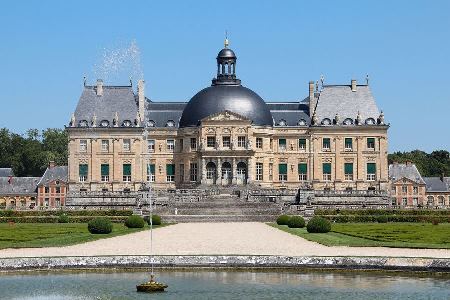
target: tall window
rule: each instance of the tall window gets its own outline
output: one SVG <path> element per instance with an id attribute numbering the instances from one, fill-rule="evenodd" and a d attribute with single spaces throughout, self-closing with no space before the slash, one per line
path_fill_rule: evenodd
<path id="1" fill-rule="evenodd" d="M 279 139 L 278 142 L 279 151 L 285 151 L 286 149 L 286 139 L 282 138 L 283 139 Z"/>
<path id="2" fill-rule="evenodd" d="M 56 186 L 55 189 L 55 193 L 57 193 L 57 194 L 61 193 L 61 187 L 60 186 Z"/>
<path id="3" fill-rule="evenodd" d="M 87 150 L 87 140 L 83 139 L 78 142 L 80 142 L 79 147 L 79 151 L 82 152 L 86 152 Z"/>
<path id="4" fill-rule="evenodd" d="M 344 147 L 345 145 L 345 150 L 350 151 L 353 149 L 352 142 L 352 138 L 345 138 Z"/>
<path id="5" fill-rule="evenodd" d="M 192 151 L 198 150 L 197 149 L 197 139 L 195 138 L 191 138 L 190 141 L 190 147 Z"/>
<path id="6" fill-rule="evenodd" d="M 287 181 L 287 164 L 283 163 L 281 164 L 279 164 L 279 181 Z"/>
<path id="7" fill-rule="evenodd" d="M 182 152 L 183 152 L 184 144 L 184 139 L 180 139 L 179 142 L 179 151 Z"/>
<path id="8" fill-rule="evenodd" d="M 262 181 L 263 179 L 263 163 L 257 162 L 256 165 L 256 181 Z"/>
<path id="9" fill-rule="evenodd" d="M 323 179 L 325 181 L 331 181 L 331 163 L 323 163 L 322 167 Z"/>
<path id="10" fill-rule="evenodd" d="M 375 138 L 367 138 L 367 148 L 370 149 L 374 150 L 375 148 Z"/>
<path id="11" fill-rule="evenodd" d="M 413 199 L 413 205 L 416 206 L 418 205 L 418 199 L 419 198 L 415 197 Z"/>
<path id="12" fill-rule="evenodd" d="M 222 144 L 224 148 L 230 148 L 231 144 L 231 140 L 230 136 L 223 136 L 222 139 Z"/>
<path id="13" fill-rule="evenodd" d="M 61 203 L 60 198 L 55 198 L 55 207 L 59 208 L 61 205 Z"/>
<path id="14" fill-rule="evenodd" d="M 123 150 L 126 151 L 130 151 L 130 139 L 123 139 Z"/>
<path id="15" fill-rule="evenodd" d="M 416 186 L 413 187 L 413 192 L 414 194 L 418 194 L 418 187 Z"/>
<path id="16" fill-rule="evenodd" d="M 131 182 L 131 164 L 123 164 L 123 181 L 126 182 Z"/>
<path id="17" fill-rule="evenodd" d="M 184 164 L 180 164 L 179 167 L 180 167 L 179 170 L 179 179 L 181 183 L 184 182 Z"/>
<path id="18" fill-rule="evenodd" d="M 238 136 L 238 147 L 242 148 L 246 147 L 246 137 L 244 136 Z"/>
<path id="19" fill-rule="evenodd" d="M 305 163 L 302 163 L 298 164 L 298 171 L 299 181 L 306 181 L 307 179 L 307 164 Z"/>
<path id="20" fill-rule="evenodd" d="M 155 164 L 147 164 L 147 181 L 150 182 L 155 182 Z"/>
<path id="21" fill-rule="evenodd" d="M 109 140 L 101 140 L 101 148 L 102 152 L 109 152 Z"/>
<path id="22" fill-rule="evenodd" d="M 306 150 L 306 140 L 305 138 L 301 138 L 297 141 L 299 142 L 298 147 L 299 145 L 299 150 Z"/>
<path id="23" fill-rule="evenodd" d="M 367 163 L 367 179 L 368 181 L 372 181 L 376 180 L 376 164 L 374 163 Z"/>
<path id="24" fill-rule="evenodd" d="M 273 163 L 269 163 L 269 181 L 273 181 Z"/>
<path id="25" fill-rule="evenodd" d="M 173 139 L 169 139 L 166 141 L 167 145 L 167 150 L 169 151 L 173 151 L 175 146 L 175 141 Z"/>
<path id="26" fill-rule="evenodd" d="M 86 164 L 80 164 L 79 167 L 79 180 L 80 182 L 84 182 L 87 181 L 88 173 L 88 165 Z"/>
<path id="27" fill-rule="evenodd" d="M 109 164 L 101 164 L 101 181 L 104 182 L 108 182 L 109 180 Z"/>
<path id="28" fill-rule="evenodd" d="M 323 150 L 330 150 L 330 138 L 323 138 L 322 141 L 322 146 Z"/>
<path id="29" fill-rule="evenodd" d="M 353 179 L 353 163 L 345 163 L 344 166 L 344 170 L 345 180 L 350 181 L 354 180 Z"/>
<path id="30" fill-rule="evenodd" d="M 402 198 L 402 204 L 403 206 L 407 206 L 407 198 Z"/>
<path id="31" fill-rule="evenodd" d="M 167 164 L 166 167 L 166 181 L 169 182 L 174 182 L 175 180 L 175 165 L 173 164 Z"/>
<path id="32" fill-rule="evenodd" d="M 50 187 L 46 186 L 44 188 L 45 193 L 49 193 L 49 188 Z M 80 181 L 81 181 L 81 180 L 80 179 Z"/>
<path id="33" fill-rule="evenodd" d="M 263 148 L 263 139 L 261 138 L 256 138 L 256 148 L 261 149 Z"/>
<path id="34" fill-rule="evenodd" d="M 215 137 L 213 136 L 208 136 L 207 139 L 207 147 L 210 148 L 214 148 L 215 146 Z"/>
<path id="35" fill-rule="evenodd" d="M 155 151 L 155 140 L 147 140 L 147 150 L 150 154 L 151 153 Z"/>
<path id="36" fill-rule="evenodd" d="M 197 181 L 198 167 L 197 163 L 191 163 L 190 166 L 190 180 L 191 182 L 195 182 Z"/>
<path id="37" fill-rule="evenodd" d="M 404 185 L 402 187 L 402 192 L 403 194 L 407 194 L 407 187 L 408 186 Z"/>

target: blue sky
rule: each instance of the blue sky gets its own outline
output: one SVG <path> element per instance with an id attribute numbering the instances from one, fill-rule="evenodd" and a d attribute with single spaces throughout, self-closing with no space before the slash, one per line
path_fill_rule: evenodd
<path id="1" fill-rule="evenodd" d="M 88 77 L 88 83 L 93 83 L 100 72 L 104 54 L 120 54 L 133 40 L 140 49 L 140 61 L 146 83 L 146 95 L 154 100 L 186 101 L 202 88 L 208 85 L 215 72 L 215 56 L 223 45 L 224 31 L 228 29 L 230 42 L 238 57 L 237 72 L 244 85 L 250 87 L 268 101 L 292 101 L 303 99 L 307 94 L 309 80 L 317 80 L 323 73 L 327 84 L 348 84 L 352 77 L 363 83 L 366 74 L 370 75 L 370 83 L 379 107 L 384 110 L 387 121 L 391 123 L 389 134 L 389 151 L 420 149 L 427 151 L 438 149 L 450 150 L 450 79 L 450 1 L 229 1 L 82 1 L 1 1 L 0 7 L 0 126 L 21 133 L 30 128 L 63 127 L 69 120 L 81 93 L 84 74 Z M 138 76 L 135 68 L 127 66 L 107 76 L 106 84 L 128 84 L 129 75 Z"/>

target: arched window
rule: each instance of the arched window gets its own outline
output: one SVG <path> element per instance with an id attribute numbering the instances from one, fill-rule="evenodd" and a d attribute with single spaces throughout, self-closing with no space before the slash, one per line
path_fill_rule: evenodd
<path id="1" fill-rule="evenodd" d="M 327 125 L 325 126 L 331 125 L 331 120 L 328 118 L 324 118 L 321 123 L 323 125 Z"/>
<path id="2" fill-rule="evenodd" d="M 375 125 L 376 123 L 375 124 L 375 119 L 371 118 L 367 118 L 365 122 L 366 125 Z"/>
<path id="3" fill-rule="evenodd" d="M 166 124 L 166 127 L 174 127 L 175 126 L 175 122 L 172 120 L 168 120 Z"/>
<path id="4" fill-rule="evenodd" d="M 109 121 L 107 120 L 103 120 L 100 122 L 100 126 L 103 127 L 108 127 L 109 125 Z"/>
<path id="5" fill-rule="evenodd" d="M 438 205 L 443 206 L 445 205 L 445 200 L 444 196 L 438 196 Z"/>
<path id="6" fill-rule="evenodd" d="M 208 162 L 206 166 L 206 178 L 210 180 L 215 180 L 216 176 L 216 165 L 212 162 Z"/>
<path id="7" fill-rule="evenodd" d="M 302 119 L 301 118 L 298 122 L 298 126 L 306 126 L 306 120 Z"/>
<path id="8" fill-rule="evenodd" d="M 433 206 L 434 202 L 434 197 L 432 196 L 428 196 L 427 199 L 427 203 L 429 206 Z"/>
<path id="9" fill-rule="evenodd" d="M 285 120 L 283 119 L 281 119 L 278 123 L 279 126 L 287 126 L 287 124 Z"/>
<path id="10" fill-rule="evenodd" d="M 122 126 L 126 127 L 130 127 L 132 124 L 133 123 L 129 120 L 124 120 L 122 124 Z"/>
<path id="11" fill-rule="evenodd" d="M 155 121 L 151 120 L 147 121 L 147 127 L 155 127 Z"/>
<path id="12" fill-rule="evenodd" d="M 349 118 L 346 118 L 343 123 L 345 125 L 353 125 L 353 119 Z"/>
<path id="13" fill-rule="evenodd" d="M 86 120 L 82 120 L 79 122 L 79 126 L 82 127 L 88 127 L 88 121 Z"/>

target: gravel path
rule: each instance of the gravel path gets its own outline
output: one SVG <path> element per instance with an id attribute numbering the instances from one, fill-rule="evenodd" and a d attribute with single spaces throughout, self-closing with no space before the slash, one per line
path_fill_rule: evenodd
<path id="1" fill-rule="evenodd" d="M 273 255 L 300 256 L 373 256 L 450 258 L 450 250 L 442 249 L 416 249 L 372 247 L 328 247 L 304 239 L 279 230 L 263 223 L 249 222 L 247 223 L 182 223 L 157 229 L 153 231 L 154 243 L 154 254 L 163 255 Z M 140 232 L 71 246 L 59 247 L 8 249 L 0 250 L 0 258 L 11 257 L 76 256 L 125 255 L 145 255 L 149 253 L 150 243 L 149 231 Z"/>

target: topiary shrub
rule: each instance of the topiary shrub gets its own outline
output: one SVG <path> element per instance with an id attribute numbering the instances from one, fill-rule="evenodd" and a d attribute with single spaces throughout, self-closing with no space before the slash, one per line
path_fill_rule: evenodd
<path id="1" fill-rule="evenodd" d="M 113 226 L 110 220 L 106 218 L 102 217 L 97 217 L 99 218 L 95 218 L 88 222 L 88 229 L 90 233 L 95 234 L 107 234 L 111 233 Z"/>
<path id="2" fill-rule="evenodd" d="M 58 223 L 69 223 L 69 217 L 65 214 L 61 214 L 58 218 Z"/>
<path id="3" fill-rule="evenodd" d="M 152 215 L 152 224 L 155 225 L 161 225 L 162 222 L 161 217 L 162 216 L 156 215 Z M 145 222 L 147 222 L 148 225 L 150 225 L 150 220 L 149 216 L 145 216 L 144 218 Z"/>
<path id="4" fill-rule="evenodd" d="M 145 226 L 145 222 L 143 218 L 137 215 L 131 215 L 133 216 L 129 216 L 125 222 L 125 226 L 129 228 L 142 228 Z"/>
<path id="5" fill-rule="evenodd" d="M 432 225 L 438 225 L 439 223 L 439 219 L 437 218 L 433 218 L 432 221 Z"/>
<path id="6" fill-rule="evenodd" d="M 387 223 L 388 221 L 388 217 L 385 215 L 381 215 L 376 217 L 376 221 L 379 223 Z"/>
<path id="7" fill-rule="evenodd" d="M 281 215 L 277 218 L 276 223 L 279 225 L 288 225 L 288 223 L 291 217 L 287 215 Z"/>
<path id="8" fill-rule="evenodd" d="M 307 231 L 310 233 L 325 233 L 330 231 L 331 229 L 331 225 L 330 221 L 326 219 L 321 217 L 316 216 L 309 220 L 309 221 L 307 225 Z"/>
<path id="9" fill-rule="evenodd" d="M 299 216 L 293 216 L 288 220 L 288 224 L 287 224 L 289 228 L 301 228 L 305 227 L 305 221 L 303 217 Z"/>

